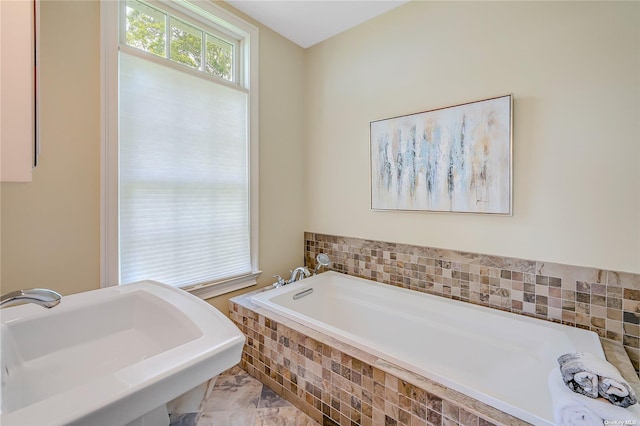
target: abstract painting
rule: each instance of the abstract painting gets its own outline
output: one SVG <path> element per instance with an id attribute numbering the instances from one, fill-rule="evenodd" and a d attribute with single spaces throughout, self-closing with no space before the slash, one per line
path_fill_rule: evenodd
<path id="1" fill-rule="evenodd" d="M 371 207 L 375 210 L 401 210 L 482 213 L 511 215 L 512 163 L 512 94 L 444 108 L 371 122 L 370 126 L 371 162 Z"/>

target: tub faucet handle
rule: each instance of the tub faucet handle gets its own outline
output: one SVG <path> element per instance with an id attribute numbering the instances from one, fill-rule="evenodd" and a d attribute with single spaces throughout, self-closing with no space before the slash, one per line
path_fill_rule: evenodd
<path id="1" fill-rule="evenodd" d="M 276 278 L 277 281 L 273 284 L 273 287 L 280 287 L 286 284 L 286 281 L 279 275 L 275 275 L 272 277 Z"/>

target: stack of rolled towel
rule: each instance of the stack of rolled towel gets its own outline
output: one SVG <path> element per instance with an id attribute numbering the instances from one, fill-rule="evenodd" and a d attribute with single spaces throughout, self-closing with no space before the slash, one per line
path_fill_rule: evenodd
<path id="1" fill-rule="evenodd" d="M 553 370 L 549 378 L 549 386 L 554 408 L 555 421 L 557 426 L 572 425 L 635 425 L 640 426 L 640 406 L 633 388 L 627 383 L 615 367 L 603 359 L 592 354 L 584 353 L 568 353 L 558 358 L 559 368 Z"/>

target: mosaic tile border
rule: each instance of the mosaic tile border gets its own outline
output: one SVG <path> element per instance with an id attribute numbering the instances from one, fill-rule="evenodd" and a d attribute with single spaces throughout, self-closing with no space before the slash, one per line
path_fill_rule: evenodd
<path id="1" fill-rule="evenodd" d="M 427 247 L 305 232 L 305 265 L 314 266 L 317 253 L 326 253 L 332 259 L 331 269 L 340 272 L 384 283 L 533 317 L 593 331 L 601 337 L 622 343 L 636 371 L 640 371 L 640 274 L 635 274 L 545 262 L 479 254 Z"/>
<path id="2" fill-rule="evenodd" d="M 527 425 L 527 423 L 453 390 L 380 361 L 375 357 L 272 313 L 275 320 L 256 312 L 262 310 L 246 302 L 246 295 L 230 300 L 230 317 L 247 337 L 241 363 L 242 368 L 318 422 L 326 426 L 340 425 L 385 426 L 391 425 L 412 426 L 458 426 Z"/>

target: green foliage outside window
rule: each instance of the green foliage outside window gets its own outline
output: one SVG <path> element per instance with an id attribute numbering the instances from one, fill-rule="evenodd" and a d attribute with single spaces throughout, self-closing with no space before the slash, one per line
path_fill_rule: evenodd
<path id="1" fill-rule="evenodd" d="M 171 27 L 168 35 L 166 29 L 167 14 L 137 1 L 129 1 L 127 5 L 126 18 L 126 43 L 130 46 L 166 58 L 166 42 L 169 34 L 170 50 L 170 60 L 207 73 L 226 80 L 233 81 L 233 60 L 234 48 L 233 44 L 197 28 L 174 17 L 170 17 Z M 205 37 L 205 51 L 202 55 L 202 38 Z M 201 66 L 204 58 L 204 67 Z"/>
<path id="2" fill-rule="evenodd" d="M 127 7 L 127 23 L 126 40 L 128 45 L 163 57 L 165 56 L 165 23 L 164 14 L 153 10 L 148 10 L 144 12 L 141 10 Z"/>
<path id="3" fill-rule="evenodd" d="M 205 71 L 218 77 L 232 81 L 232 67 L 233 45 L 225 42 L 214 36 L 207 34 L 206 55 Z"/>
<path id="4" fill-rule="evenodd" d="M 202 60 L 202 31 L 186 23 L 172 18 L 170 41 L 170 59 L 174 61 L 199 70 Z"/>

